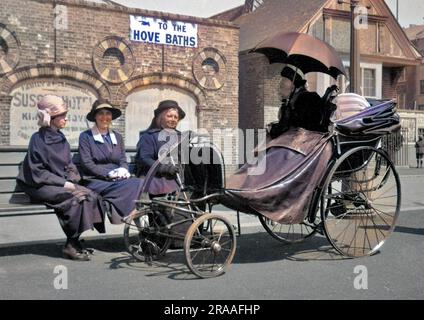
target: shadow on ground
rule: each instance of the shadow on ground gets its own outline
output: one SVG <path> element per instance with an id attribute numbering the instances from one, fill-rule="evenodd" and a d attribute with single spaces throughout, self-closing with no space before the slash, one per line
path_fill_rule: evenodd
<path id="1" fill-rule="evenodd" d="M 325 237 L 317 235 L 307 239 L 302 243 L 287 245 L 276 240 L 263 231 L 256 233 L 247 233 L 237 237 L 237 250 L 232 264 L 259 263 L 283 260 L 297 261 L 297 262 L 338 260 L 347 259 L 336 252 L 331 246 Z M 183 249 L 169 250 L 160 260 L 147 263 L 138 261 L 125 251 L 122 237 L 111 237 L 104 239 L 93 239 L 85 241 L 86 246 L 94 249 L 95 253 L 90 263 L 103 263 L 113 270 L 122 269 L 128 269 L 140 271 L 147 277 L 166 277 L 176 280 L 186 280 L 197 279 L 188 269 Z M 28 243 L 18 246 L 0 248 L 0 257 L 32 254 L 33 255 L 62 259 L 62 252 L 63 242 L 54 241 L 41 244 Z"/>

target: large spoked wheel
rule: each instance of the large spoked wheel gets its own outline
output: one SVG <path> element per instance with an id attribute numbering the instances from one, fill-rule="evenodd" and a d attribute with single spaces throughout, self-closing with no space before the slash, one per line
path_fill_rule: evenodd
<path id="1" fill-rule="evenodd" d="M 334 248 L 343 255 L 351 257 L 357 257 L 371 255 L 377 252 L 394 229 L 400 211 L 401 195 L 401 189 L 399 177 L 392 162 L 384 151 L 370 147 L 358 147 L 347 152 L 337 161 L 327 177 L 321 199 L 321 216 L 326 236 Z"/>
<path id="2" fill-rule="evenodd" d="M 260 214 L 259 219 L 262 225 L 269 235 L 279 241 L 288 244 L 298 243 L 301 242 L 315 234 L 317 232 L 317 228 L 313 225 L 306 221 L 302 223 L 298 224 L 281 224 L 277 222 L 271 220 L 261 215 Z"/>
<path id="3" fill-rule="evenodd" d="M 235 254 L 236 246 L 236 238 L 234 229 L 228 220 L 221 216 L 213 214 L 205 214 L 195 220 L 187 232 L 184 243 L 184 248 L 187 264 L 190 270 L 196 275 L 201 278 L 206 278 L 215 277 L 225 273 L 232 261 Z M 207 225 L 207 228 L 202 227 Z"/>
<path id="4" fill-rule="evenodd" d="M 166 235 L 170 232 L 164 227 L 167 223 L 165 216 L 155 213 L 148 209 L 144 209 L 132 217 L 128 217 L 125 222 L 124 231 L 124 241 L 126 250 L 136 259 L 143 262 L 149 262 L 157 259 L 164 255 L 171 243 L 171 239 Z"/>

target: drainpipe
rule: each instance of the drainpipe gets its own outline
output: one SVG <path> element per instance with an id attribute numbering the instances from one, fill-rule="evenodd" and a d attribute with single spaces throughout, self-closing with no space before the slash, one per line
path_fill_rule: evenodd
<path id="1" fill-rule="evenodd" d="M 53 1 L 53 11 L 54 15 L 53 26 L 54 31 L 53 34 L 54 40 L 53 38 L 54 44 L 53 43 L 54 50 L 54 63 L 58 62 L 57 61 L 57 34 L 56 21 L 57 17 L 56 8 L 56 1 Z"/>

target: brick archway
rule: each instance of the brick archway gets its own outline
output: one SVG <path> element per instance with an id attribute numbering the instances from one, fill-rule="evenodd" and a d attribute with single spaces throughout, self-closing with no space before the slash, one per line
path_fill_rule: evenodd
<path id="1" fill-rule="evenodd" d="M 16 69 L 14 72 L 3 77 L 0 81 L 0 95 L 9 95 L 13 88 L 21 83 L 21 82 L 39 78 L 51 78 L 66 79 L 80 82 L 94 89 L 98 93 L 99 97 L 110 100 L 111 96 L 110 90 L 104 81 L 100 79 L 92 72 L 82 70 L 74 66 L 62 64 L 47 63 L 45 64 L 38 64 L 34 66 L 28 66 Z"/>
<path id="2" fill-rule="evenodd" d="M 189 79 L 181 76 L 169 73 L 153 73 L 135 77 L 131 80 L 121 85 L 112 102 L 121 103 L 121 108 L 123 108 L 125 104 L 125 98 L 133 91 L 138 88 L 143 87 L 154 85 L 163 85 L 174 86 L 189 92 L 196 98 L 199 112 L 206 104 L 206 98 L 204 93 L 202 89 L 196 85 L 196 83 Z"/>

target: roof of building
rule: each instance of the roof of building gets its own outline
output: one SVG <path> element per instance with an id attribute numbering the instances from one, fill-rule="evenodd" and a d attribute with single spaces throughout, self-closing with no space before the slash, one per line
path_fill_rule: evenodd
<path id="1" fill-rule="evenodd" d="M 410 25 L 410 27 L 406 28 L 404 28 L 404 30 L 409 39 L 412 40 L 423 39 L 424 37 L 424 25 Z"/>
<path id="2" fill-rule="evenodd" d="M 240 51 L 248 50 L 253 48 L 261 41 L 277 32 L 285 32 L 299 31 L 329 0 L 263 0 L 262 5 L 252 12 L 247 13 L 240 16 L 233 21 L 240 26 Z"/>
<path id="3" fill-rule="evenodd" d="M 245 12 L 245 5 L 241 5 L 230 9 L 223 12 L 221 12 L 210 17 L 208 18 L 212 19 L 216 19 L 229 21 L 233 21 L 240 16 Z"/>
<path id="4" fill-rule="evenodd" d="M 126 6 L 111 0 L 84 0 L 85 2 L 92 3 L 103 4 L 108 6 L 119 7 L 126 7 Z"/>

